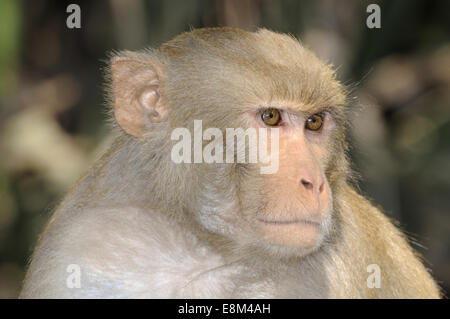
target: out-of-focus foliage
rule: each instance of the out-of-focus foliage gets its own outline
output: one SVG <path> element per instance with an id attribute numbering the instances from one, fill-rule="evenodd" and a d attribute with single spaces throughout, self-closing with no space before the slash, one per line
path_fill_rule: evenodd
<path id="1" fill-rule="evenodd" d="M 419 0 L 365 1 L 342 1 L 206 0 L 124 1 L 120 0 L 72 1 L 80 5 L 82 14 L 82 29 L 67 29 L 66 24 L 66 6 L 72 2 L 43 0 L 0 0 L 0 298 L 17 296 L 32 249 L 50 214 L 64 194 L 107 144 L 108 130 L 102 80 L 107 53 L 112 50 L 133 49 L 155 46 L 192 27 L 227 25 L 253 30 L 262 27 L 293 34 L 320 56 L 337 66 L 340 79 L 349 86 L 352 106 L 359 111 L 352 119 L 351 135 L 354 168 L 360 177 L 360 190 L 384 207 L 386 214 L 400 221 L 401 228 L 411 235 L 416 248 L 423 254 L 435 276 L 448 292 L 450 285 L 450 23 L 450 2 Z M 365 22 L 367 17 L 366 8 L 369 3 L 378 3 L 382 8 L 381 29 L 367 29 Z"/>

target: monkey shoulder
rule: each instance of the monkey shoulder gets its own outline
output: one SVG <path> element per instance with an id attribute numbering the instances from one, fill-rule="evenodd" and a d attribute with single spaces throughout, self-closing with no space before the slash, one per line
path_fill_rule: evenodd
<path id="1" fill-rule="evenodd" d="M 341 233 L 346 235 L 342 238 L 341 253 L 345 256 L 352 273 L 367 293 L 364 297 L 396 298 L 401 296 L 412 298 L 436 298 L 440 296 L 439 289 L 423 264 L 420 255 L 411 247 L 408 239 L 397 226 L 395 221 L 386 216 L 382 211 L 353 189 L 348 189 L 344 198 L 345 202 L 342 211 Z M 380 271 L 382 288 L 378 289 L 369 289 L 365 280 L 374 266 Z M 359 265 L 359 269 L 353 269 L 354 265 Z M 355 250 L 362 253 L 354 255 Z M 356 282 L 353 286 L 359 286 Z"/>
<path id="2" fill-rule="evenodd" d="M 108 298 L 145 297 L 183 297 L 220 295 L 226 287 L 220 284 L 223 278 L 235 273 L 235 269 L 222 269 L 204 276 L 202 274 L 223 264 L 222 258 L 200 242 L 195 236 L 171 223 L 158 212 L 132 207 L 116 208 L 95 208 L 69 214 L 61 211 L 55 216 L 42 237 L 33 257 L 27 276 L 22 297 L 84 297 L 91 298 L 104 297 Z M 79 287 L 69 287 L 67 282 L 74 269 L 78 269 L 81 278 Z"/>

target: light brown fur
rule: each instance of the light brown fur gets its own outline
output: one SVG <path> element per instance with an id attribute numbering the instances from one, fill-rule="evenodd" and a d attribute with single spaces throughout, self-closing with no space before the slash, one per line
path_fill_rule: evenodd
<path id="1" fill-rule="evenodd" d="M 195 30 L 181 35 L 156 50 L 122 53 L 112 60 L 111 99 L 116 121 L 127 134 L 117 129 L 117 137 L 111 148 L 76 185 L 56 210 L 33 255 L 21 297 L 98 297 L 253 298 L 438 298 L 440 294 L 438 287 L 402 235 L 383 214 L 352 188 L 346 156 L 345 132 L 347 108 L 345 93 L 332 70 L 292 37 L 263 30 L 254 33 L 228 28 Z M 283 129 L 280 135 L 280 169 L 278 174 L 265 176 L 257 173 L 257 164 L 174 164 L 170 157 L 170 132 L 177 127 L 192 127 L 193 119 L 202 119 L 204 128 L 255 127 L 257 107 L 276 106 L 293 115 L 292 125 Z M 318 199 L 322 205 L 313 217 L 327 223 L 319 238 L 314 234 L 304 237 L 302 228 L 296 228 L 298 235 L 289 237 L 282 231 L 259 232 L 253 222 L 254 216 L 296 218 L 311 217 L 314 200 L 296 193 L 297 177 L 312 173 L 310 180 L 324 182 L 326 195 Z M 329 113 L 330 120 L 321 137 L 303 131 L 302 119 L 322 111 Z M 67 288 L 68 264 L 80 265 L 82 272 L 81 288 Z M 375 263 L 381 268 L 381 288 L 369 288 L 367 267 Z"/>

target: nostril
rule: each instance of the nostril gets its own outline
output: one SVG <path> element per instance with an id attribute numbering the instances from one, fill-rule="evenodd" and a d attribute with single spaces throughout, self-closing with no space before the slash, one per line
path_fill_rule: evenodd
<path id="1" fill-rule="evenodd" d="M 324 189 L 324 183 L 321 183 L 320 187 L 319 188 L 319 193 L 322 193 Z"/>
<path id="2" fill-rule="evenodd" d="M 313 184 L 310 182 L 304 179 L 302 179 L 301 182 L 304 187 L 308 190 L 312 190 L 313 188 Z"/>

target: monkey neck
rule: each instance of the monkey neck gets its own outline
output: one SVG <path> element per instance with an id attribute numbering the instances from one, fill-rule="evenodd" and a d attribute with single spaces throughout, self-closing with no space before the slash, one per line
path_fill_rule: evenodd
<path id="1" fill-rule="evenodd" d="M 144 141 L 125 134 L 119 133 L 113 142 L 111 146 L 75 186 L 66 198 L 67 204 L 81 202 L 83 207 L 89 206 L 104 207 L 134 207 L 163 208 L 169 204 L 173 211 L 181 201 L 180 194 L 174 175 L 178 172 L 170 158 L 170 154 L 167 150 L 169 139 L 161 133 L 148 136 Z"/>

